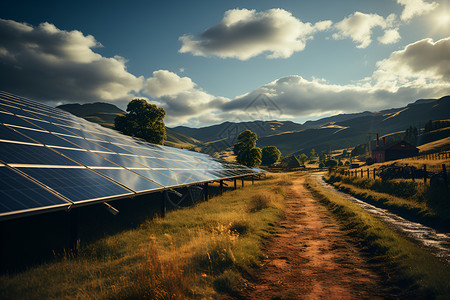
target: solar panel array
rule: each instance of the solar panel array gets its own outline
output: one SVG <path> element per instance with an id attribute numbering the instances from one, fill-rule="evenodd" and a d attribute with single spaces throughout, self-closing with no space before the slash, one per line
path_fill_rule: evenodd
<path id="1" fill-rule="evenodd" d="M 0 91 L 0 219 L 27 213 L 33 213 L 55 209 L 66 209 L 71 206 L 110 200 L 172 188 L 211 181 L 246 176 L 262 171 L 214 158 L 206 154 L 158 145 L 151 144 L 90 122 L 64 111 L 21 97 Z"/>

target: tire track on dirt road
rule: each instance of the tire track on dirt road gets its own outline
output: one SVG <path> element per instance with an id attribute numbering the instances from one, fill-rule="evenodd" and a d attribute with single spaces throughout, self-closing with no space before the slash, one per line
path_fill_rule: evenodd
<path id="1" fill-rule="evenodd" d="M 253 299 L 384 299 L 388 294 L 381 277 L 371 270 L 356 246 L 349 241 L 349 236 L 339 228 L 338 223 L 329 211 L 318 202 L 305 187 L 305 177 L 301 176 L 295 180 L 288 190 L 286 197 L 286 205 L 285 216 L 281 223 L 281 230 L 274 239 L 267 244 L 265 250 L 266 257 L 258 270 L 250 290 L 244 298 Z"/>

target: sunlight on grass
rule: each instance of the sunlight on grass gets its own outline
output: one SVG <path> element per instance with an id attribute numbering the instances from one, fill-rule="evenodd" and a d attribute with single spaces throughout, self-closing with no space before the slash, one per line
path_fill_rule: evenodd
<path id="1" fill-rule="evenodd" d="M 383 270 L 384 275 L 391 283 L 400 287 L 404 296 L 408 299 L 412 297 L 421 299 L 426 298 L 436 298 L 448 299 L 450 296 L 450 270 L 447 263 L 440 261 L 429 253 L 415 245 L 390 229 L 383 223 L 375 217 L 366 212 L 354 203 L 342 197 L 322 188 L 313 180 L 309 178 L 308 185 L 321 200 L 333 213 L 337 215 L 343 227 L 348 230 L 362 243 L 366 245 L 371 253 L 371 257 L 379 257 L 383 262 Z"/>
<path id="2" fill-rule="evenodd" d="M 276 233 L 276 223 L 283 210 L 284 186 L 290 182 L 290 176 L 274 174 L 264 180 L 248 185 L 242 190 L 230 191 L 190 208 L 169 212 L 165 218 L 156 218 L 146 221 L 137 229 L 125 231 L 99 240 L 81 249 L 78 257 L 62 256 L 54 262 L 32 268 L 21 273 L 0 276 L 0 299 L 35 298 L 47 299 L 64 298 L 115 299 L 162 299 L 215 298 L 218 291 L 237 296 L 240 292 L 240 286 L 244 280 L 240 274 L 248 271 L 260 262 L 262 242 Z M 255 209 L 248 209 L 255 206 L 255 199 L 259 199 Z"/>

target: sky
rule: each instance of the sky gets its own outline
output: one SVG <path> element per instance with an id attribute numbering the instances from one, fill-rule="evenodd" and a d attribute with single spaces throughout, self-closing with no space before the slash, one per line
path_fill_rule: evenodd
<path id="1" fill-rule="evenodd" d="M 26 97 L 48 104 L 107 102 L 124 109 L 132 98 L 143 98 L 166 110 L 165 124 L 169 126 L 201 127 L 228 121 L 234 122 L 258 120 L 290 120 L 300 123 L 336 114 L 379 110 L 402 106 L 422 98 L 438 98 L 450 94 L 450 0 L 364 0 L 268 1 L 264 0 L 230 1 L 39 1 L 1 0 L 0 5 L 0 90 Z"/>

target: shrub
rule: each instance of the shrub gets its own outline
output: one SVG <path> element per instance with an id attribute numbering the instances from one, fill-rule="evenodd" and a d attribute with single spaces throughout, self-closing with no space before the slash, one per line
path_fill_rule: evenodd
<path id="1" fill-rule="evenodd" d="M 213 282 L 213 286 L 216 291 L 220 293 L 228 294 L 231 296 L 237 297 L 242 289 L 243 285 L 243 280 L 239 273 L 236 272 L 231 270 L 226 270 L 223 274 L 219 275 Z"/>
<path id="2" fill-rule="evenodd" d="M 248 211 L 253 212 L 259 211 L 264 209 L 268 207 L 271 201 L 271 199 L 268 195 L 262 194 L 256 194 L 258 195 L 254 195 L 251 199 L 248 206 Z"/>

